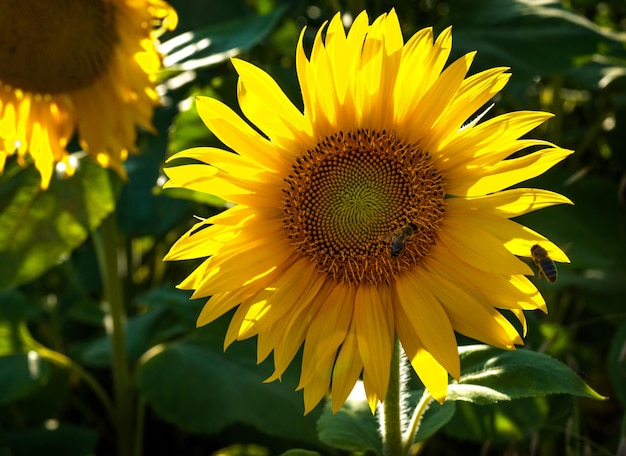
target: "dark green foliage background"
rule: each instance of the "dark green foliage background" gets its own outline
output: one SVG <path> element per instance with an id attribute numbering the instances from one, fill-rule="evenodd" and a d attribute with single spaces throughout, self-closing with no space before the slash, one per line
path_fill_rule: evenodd
<path id="1" fill-rule="evenodd" d="M 0 184 L 0 455 L 58 454 L 62 455 L 115 454 L 114 431 L 91 390 L 70 371 L 38 359 L 34 376 L 28 353 L 42 345 L 65 354 L 88 370 L 110 391 L 111 352 L 102 322 L 102 287 L 91 234 L 114 209 L 120 231 L 119 253 L 128 315 L 127 346 L 144 421 L 143 454 L 275 455 L 296 447 L 329 455 L 378 449 L 371 437 L 377 426 L 360 410 L 347 410 L 334 421 L 321 406 L 304 418 L 301 392 L 295 392 L 300 367 L 295 362 L 281 383 L 263 384 L 271 372 L 270 362 L 256 367 L 255 340 L 236 343 L 223 354 L 222 345 L 228 316 L 207 327 L 195 330 L 195 320 L 204 302 L 187 300 L 189 295 L 174 288 L 195 266 L 195 262 L 162 263 L 161 259 L 175 240 L 195 223 L 194 215 L 206 217 L 223 210 L 223 200 L 182 190 L 161 191 L 165 157 L 188 147 L 218 144 L 199 119 L 191 101 L 198 94 L 214 96 L 236 108 L 236 75 L 227 58 L 235 53 L 270 72 L 297 106 L 302 105 L 294 69 L 294 49 L 301 27 L 307 25 L 307 46 L 322 23 L 339 10 L 355 14 L 367 7 L 371 19 L 395 6 L 406 38 L 424 26 L 434 25 L 436 33 L 453 24 L 454 57 L 478 49 L 473 71 L 500 65 L 510 66 L 513 76 L 488 116 L 513 110 L 531 109 L 555 112 L 556 117 L 532 133 L 577 152 L 540 178 L 522 185 L 556 190 L 574 200 L 575 206 L 549 208 L 523 217 L 522 222 L 564 247 L 573 263 L 559 266 L 559 281 L 553 286 L 537 280 L 549 306 L 550 314 L 529 314 L 528 347 L 559 360 L 609 400 L 603 401 L 555 395 L 494 403 L 484 399 L 453 403 L 432 411 L 422 454 L 615 455 L 626 440 L 626 60 L 626 3 L 622 1 L 480 0 L 325 1 L 287 0 L 173 0 L 180 17 L 179 28 L 161 39 L 170 49 L 169 66 L 162 73 L 166 105 L 155 112 L 156 136 L 140 135 L 140 154 L 127 160 L 128 183 L 83 159 L 77 175 L 70 179 L 54 178 L 48 191 L 41 192 L 36 171 L 8 162 Z M 364 446 L 340 446 L 332 429 L 363 435 Z M 208 39 L 210 44 L 180 58 L 175 52 Z M 171 45 L 168 40 L 185 32 L 193 32 L 186 44 Z M 546 381 L 546 388 L 558 393 L 558 386 Z"/>

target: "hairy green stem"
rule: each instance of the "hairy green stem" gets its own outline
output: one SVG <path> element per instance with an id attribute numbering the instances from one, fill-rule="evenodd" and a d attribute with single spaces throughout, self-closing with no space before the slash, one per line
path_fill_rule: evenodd
<path id="1" fill-rule="evenodd" d="M 125 336 L 126 312 L 124 306 L 117 262 L 117 229 L 115 217 L 115 213 L 111 213 L 102 223 L 100 233 L 94 233 L 94 242 L 100 265 L 101 274 L 103 281 L 105 297 L 108 304 L 105 308 L 105 326 L 110 334 L 112 346 L 112 365 L 113 383 L 115 398 L 115 423 L 117 431 L 118 456 L 132 456 L 134 444 L 133 416 L 134 404 L 129 362 L 126 349 Z"/>
<path id="2" fill-rule="evenodd" d="M 433 398 L 429 391 L 426 389 L 417 405 L 411 418 L 407 432 L 404 438 L 403 454 L 408 454 L 419 429 L 420 424 L 424 414 L 433 400 Z"/>
<path id="3" fill-rule="evenodd" d="M 401 373 L 401 360 L 399 340 L 396 337 L 391 363 L 390 376 L 388 389 L 383 404 L 382 428 L 383 434 L 383 454 L 386 456 L 402 456 L 402 417 L 403 415 L 401 394 L 403 389 L 401 383 L 403 381 Z"/>

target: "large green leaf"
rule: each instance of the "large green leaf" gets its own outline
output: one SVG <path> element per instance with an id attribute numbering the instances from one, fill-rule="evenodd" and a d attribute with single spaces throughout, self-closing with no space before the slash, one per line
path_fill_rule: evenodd
<path id="1" fill-rule="evenodd" d="M 338 449 L 355 452 L 369 452 L 382 455 L 383 446 L 376 417 L 372 414 L 364 395 L 360 400 L 355 399 L 353 394 L 338 413 L 334 414 L 328 403 L 317 424 L 319 439 L 328 445 Z M 441 405 L 433 400 L 426 410 L 420 422 L 419 429 L 415 437 L 414 442 L 424 441 L 451 420 L 454 414 L 456 405 L 452 400 Z M 412 392 L 405 402 L 415 407 L 423 393 L 423 390 L 419 392 Z"/>
<path id="2" fill-rule="evenodd" d="M 202 305 L 200 301 L 189 301 L 189 294 L 175 289 L 171 285 L 151 290 L 136 299 L 136 305 L 140 310 L 137 315 L 128 318 L 125 330 L 125 338 L 127 354 L 133 362 L 137 360 L 153 346 L 183 335 L 194 330 L 196 319 Z M 110 367 L 112 360 L 112 344 L 109 335 L 103 335 L 87 343 L 83 343 L 72 349 L 83 364 L 94 367 Z"/>
<path id="3" fill-rule="evenodd" d="M 372 413 L 363 393 L 361 400 L 351 397 L 336 414 L 332 414 L 332 408 L 330 404 L 326 405 L 317 425 L 318 435 L 321 441 L 330 446 L 338 449 L 360 453 L 368 451 L 381 455 L 383 446 L 376 417 Z"/>
<path id="4" fill-rule="evenodd" d="M 418 431 L 415 437 L 414 442 L 424 441 L 436 433 L 436 432 L 450 421 L 456 412 L 456 404 L 452 401 L 447 401 L 441 404 L 433 400 L 428 407 L 419 425 Z"/>
<path id="5" fill-rule="evenodd" d="M 622 46 L 624 39 L 617 34 L 602 29 L 584 17 L 566 9 L 559 0 L 480 0 L 469 2 L 462 0 L 449 1 L 450 13 L 446 20 L 455 27 L 453 33 L 455 51 L 464 53 L 473 50 L 479 50 L 478 61 L 480 67 L 510 66 L 515 77 L 527 80 L 537 75 L 544 76 L 567 70 L 572 64 L 575 57 L 593 55 L 602 45 L 615 55 L 625 55 Z"/>
<path id="6" fill-rule="evenodd" d="M 543 427 L 548 417 L 549 406 L 547 397 L 533 397 L 520 399 L 492 404 L 485 406 L 462 401 L 455 403 L 456 407 L 455 414 L 445 426 L 443 431 L 458 440 L 467 440 L 477 442 L 508 440 L 512 438 L 518 440 Z M 570 409 L 561 406 L 562 413 L 567 413 Z"/>
<path id="7" fill-rule="evenodd" d="M 29 394 L 44 384 L 49 374 L 49 367 L 47 363 L 42 360 L 34 350 L 26 354 L 13 354 L 0 357 L 0 386 L 0 404 L 7 404 L 23 397 Z"/>
<path id="8" fill-rule="evenodd" d="M 462 372 L 459 382 L 449 385 L 447 400 L 459 400 L 482 404 L 488 404 L 515 399 L 553 394 L 565 394 L 596 399 L 604 399 L 590 387 L 572 370 L 559 361 L 545 354 L 529 350 L 504 351 L 484 345 L 471 345 L 459 348 Z"/>
<path id="9" fill-rule="evenodd" d="M 451 420 L 456 412 L 456 401 L 464 401 L 484 405 L 524 398 L 533 398 L 550 394 L 567 394 L 597 399 L 602 398 L 579 378 L 577 374 L 557 360 L 541 353 L 525 350 L 505 351 L 484 345 L 470 345 L 459 348 L 462 372 L 459 382 L 450 384 L 446 401 L 443 405 L 431 401 L 423 416 L 414 442 L 426 440 Z M 358 401 L 348 401 L 338 413 L 333 415 L 328 405 L 318 423 L 319 438 L 325 443 L 339 449 L 358 452 L 371 451 L 377 454 L 382 454 L 382 446 L 376 420 L 371 413 L 365 399 Z M 539 404 L 535 408 L 524 406 L 522 416 L 531 417 L 538 422 L 541 415 Z M 417 404 L 422 392 L 411 393 L 409 402 L 413 405 Z M 515 415 L 516 407 L 512 406 L 505 415 Z M 501 420 L 501 424 L 507 420 Z"/>
<path id="10" fill-rule="evenodd" d="M 165 308 L 155 308 L 143 314 L 129 318 L 127 322 L 125 333 L 126 348 L 128 355 L 131 360 L 136 360 L 147 350 L 153 345 L 154 340 L 158 337 L 157 326 L 161 320 L 165 317 Z M 110 336 L 102 336 L 80 347 L 79 358 L 83 364 L 94 367 L 109 367 L 112 361 Z"/>
<path id="11" fill-rule="evenodd" d="M 185 70 L 191 70 L 219 63 L 252 47 L 268 35 L 274 28 L 281 17 L 287 9 L 287 5 L 283 5 L 266 15 L 240 17 L 227 22 L 208 26 L 197 30 L 185 32 L 163 43 L 160 50 L 168 55 L 164 62 L 167 67 Z"/>
<path id="12" fill-rule="evenodd" d="M 291 449 L 281 454 L 281 456 L 320 456 L 320 453 L 313 451 L 301 449 Z"/>
<path id="13" fill-rule="evenodd" d="M 67 257 L 69 253 L 83 242 L 87 237 L 114 208 L 117 178 L 109 175 L 113 172 L 101 168 L 87 157 L 80 161 L 75 175 L 69 178 L 53 178 L 47 191 L 41 190 L 39 174 L 32 166 L 24 169 L 13 169 L 5 173 L 0 179 L 0 279 L 0 289 L 9 289 L 35 278 Z"/>
<path id="14" fill-rule="evenodd" d="M 138 368 L 137 375 L 138 388 L 148 402 L 160 416 L 182 428 L 193 432 L 213 434 L 235 424 L 249 425 L 268 435 L 311 443 L 317 443 L 314 428 L 319 413 L 315 411 L 304 417 L 301 393 L 293 392 L 298 380 L 289 369 L 280 382 L 262 383 L 272 373 L 267 364 L 257 365 L 254 341 L 236 342 L 226 353 L 222 353 L 224 327 L 217 322 L 205 327 L 197 329 L 189 336 L 175 343 L 157 347 L 144 357 Z"/>

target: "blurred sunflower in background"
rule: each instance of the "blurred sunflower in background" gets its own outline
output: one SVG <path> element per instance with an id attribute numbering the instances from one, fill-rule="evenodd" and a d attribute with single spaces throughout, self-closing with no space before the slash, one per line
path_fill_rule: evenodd
<path id="1" fill-rule="evenodd" d="M 135 151 L 137 125 L 150 131 L 153 108 L 159 101 L 155 90 L 156 74 L 162 63 L 157 48 L 157 35 L 165 29 L 173 29 L 177 22 L 176 12 L 162 0 L 5 0 L 2 5 L 0 20 L 0 173 L 4 167 L 7 157 L 16 153 L 20 164 L 25 165 L 28 154 L 41 176 L 41 187 L 47 189 L 55 164 L 65 161 L 67 174 L 72 174 L 67 145 L 77 131 L 81 147 L 103 167 L 111 167 L 124 176 L 123 163 L 129 151 Z"/>
<path id="2" fill-rule="evenodd" d="M 475 53 L 466 54 L 446 67 L 453 41 L 450 28 L 435 38 L 431 28 L 420 30 L 405 43 L 394 10 L 370 23 L 365 11 L 355 18 L 347 35 L 340 14 L 318 32 L 309 57 L 303 47 L 304 29 L 296 50 L 296 67 L 305 109 L 300 113 L 268 74 L 244 60 L 231 60 L 239 75 L 238 98 L 240 108 L 255 129 L 219 100 L 204 97 L 197 100 L 197 111 L 209 129 L 234 152 L 208 147 L 184 150 L 169 160 L 185 159 L 184 165 L 167 167 L 168 187 L 182 187 L 220 196 L 236 206 L 197 224 L 173 245 L 166 260 L 206 258 L 178 287 L 193 290 L 193 298 L 212 296 L 199 316 L 198 325 L 205 325 L 236 307 L 224 344 L 258 335 L 258 362 L 273 352 L 275 371 L 270 380 L 279 379 L 303 345 L 300 388 L 304 390 L 305 411 L 310 411 L 331 388 L 333 411 L 340 408 L 361 375 L 371 409 L 386 396 L 394 341 L 397 336 L 416 373 L 437 400 L 445 400 L 449 374 L 458 379 L 460 370 L 455 332 L 509 350 L 524 341 L 500 309 L 506 309 L 520 321 L 520 332 L 525 333 L 524 309 L 546 310 L 544 299 L 526 276 L 534 273 L 521 257 L 530 257 L 531 245 L 542 244 L 555 261 L 568 262 L 566 255 L 542 235 L 509 219 L 542 208 L 571 201 L 551 191 L 526 188 L 504 189 L 542 173 L 572 153 L 543 140 L 520 138 L 552 116 L 544 112 L 517 112 L 500 115 L 483 122 L 471 119 L 508 83 L 508 68 L 495 68 L 467 76 Z"/>

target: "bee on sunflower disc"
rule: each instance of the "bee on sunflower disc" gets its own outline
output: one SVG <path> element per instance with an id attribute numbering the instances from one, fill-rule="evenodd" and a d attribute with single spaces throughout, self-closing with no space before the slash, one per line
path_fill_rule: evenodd
<path id="1" fill-rule="evenodd" d="M 391 244 L 390 255 L 393 258 L 397 258 L 401 254 L 405 247 L 406 242 L 408 241 L 411 236 L 417 232 L 417 227 L 414 223 L 409 223 L 401 228 L 397 234 L 391 235 L 393 236 Z"/>
<path id="2" fill-rule="evenodd" d="M 539 277 L 543 276 L 551 283 L 555 283 L 557 279 L 558 275 L 557 269 L 555 264 L 551 258 L 549 257 L 547 252 L 544 248 L 537 244 L 536 244 L 531 247 L 531 255 L 534 262 L 539 269 Z"/>

